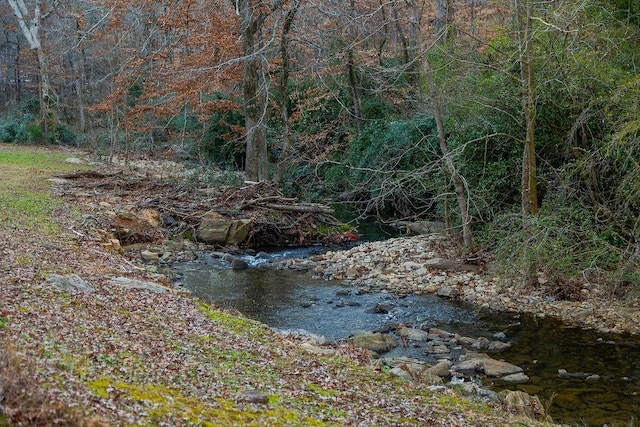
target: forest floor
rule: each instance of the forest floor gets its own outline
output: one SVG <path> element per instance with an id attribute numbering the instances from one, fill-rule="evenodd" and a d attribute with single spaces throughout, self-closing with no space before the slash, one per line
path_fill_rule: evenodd
<path id="1" fill-rule="evenodd" d="M 91 200 L 96 191 L 87 190 L 84 197 L 65 198 L 55 194 L 51 176 L 73 172 L 79 166 L 64 161 L 74 155 L 59 149 L 0 145 L 0 425 L 206 425 L 225 426 L 248 425 L 426 425 L 459 426 L 550 425 L 511 414 L 502 402 L 489 403 L 462 397 L 454 389 L 431 389 L 431 382 L 399 380 L 372 366 L 368 353 L 344 343 L 330 350 L 307 345 L 299 338 L 279 335 L 267 327 L 233 313 L 222 311 L 164 287 L 161 276 L 124 257 L 113 240 L 98 226 L 102 210 L 115 208 L 110 203 Z M 55 277 L 76 286 L 63 290 Z M 134 284 L 133 288 L 121 286 L 123 281 Z M 140 290 L 140 283 L 150 285 Z"/>

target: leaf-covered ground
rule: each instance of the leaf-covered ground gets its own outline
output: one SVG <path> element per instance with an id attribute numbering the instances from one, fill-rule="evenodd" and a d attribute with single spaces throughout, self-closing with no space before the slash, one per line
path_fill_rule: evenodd
<path id="1" fill-rule="evenodd" d="M 115 253 L 110 252 L 88 231 L 91 207 L 55 197 L 47 177 L 78 168 L 63 161 L 70 155 L 56 150 L 0 145 L 0 409 L 0 424 L 37 425 L 195 425 L 226 426 L 249 425 L 420 425 L 465 426 L 544 425 L 535 421 L 520 419 L 482 403 L 459 397 L 454 391 L 431 392 L 426 384 L 405 382 L 373 369 L 366 354 L 346 345 L 338 348 L 334 356 L 318 356 L 306 352 L 297 339 L 279 336 L 259 323 L 213 308 L 181 294 L 126 290 L 108 285 L 109 278 L 123 276 L 148 280 L 139 269 Z M 63 291 L 45 282 L 53 274 L 78 274 L 97 290 L 89 293 Z"/>

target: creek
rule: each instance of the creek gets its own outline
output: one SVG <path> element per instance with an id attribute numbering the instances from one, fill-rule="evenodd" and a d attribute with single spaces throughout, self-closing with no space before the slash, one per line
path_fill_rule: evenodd
<path id="1" fill-rule="evenodd" d="M 242 257 L 249 265 L 249 269 L 233 270 L 227 261 L 203 253 L 198 260 L 174 265 L 174 274 L 178 281 L 196 297 L 224 308 L 234 309 L 247 316 L 277 329 L 294 330 L 302 329 L 335 342 L 363 330 L 372 331 L 391 323 L 401 323 L 415 327 L 434 327 L 465 336 L 491 338 L 497 333 L 503 333 L 512 346 L 501 353 L 491 355 L 522 367 L 531 380 L 521 384 L 511 384 L 498 380 L 483 379 L 481 385 L 496 391 L 507 389 L 525 391 L 540 398 L 555 422 L 594 426 L 632 426 L 640 414 L 640 338 L 628 336 L 609 336 L 567 327 L 553 320 L 497 313 L 466 304 L 457 303 L 431 295 L 415 295 L 399 298 L 383 293 L 358 293 L 356 289 L 337 283 L 313 279 L 307 272 L 273 269 L 273 263 L 284 259 L 305 257 L 323 248 L 285 250 Z M 401 346 L 383 356 L 405 356 L 427 360 L 423 348 L 418 346 Z M 598 374 L 599 378 L 587 380 L 583 377 L 560 378 L 558 372 L 561 368 L 570 373 Z M 379 303 L 391 308 L 382 314 L 371 312 Z"/>

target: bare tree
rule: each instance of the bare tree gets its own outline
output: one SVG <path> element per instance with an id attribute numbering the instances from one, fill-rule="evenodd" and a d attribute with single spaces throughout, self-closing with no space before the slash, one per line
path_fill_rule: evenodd
<path id="1" fill-rule="evenodd" d="M 35 0 L 32 12 L 27 7 L 24 0 L 7 0 L 16 18 L 23 35 L 27 41 L 31 49 L 36 52 L 38 63 L 39 85 L 39 95 L 41 119 L 43 128 L 43 134 L 45 141 L 49 141 L 49 136 L 51 132 L 50 126 L 54 124 L 52 104 L 56 103 L 55 96 L 50 81 L 47 61 L 42 42 L 42 38 L 41 29 L 43 25 L 43 17 L 41 0 Z"/>

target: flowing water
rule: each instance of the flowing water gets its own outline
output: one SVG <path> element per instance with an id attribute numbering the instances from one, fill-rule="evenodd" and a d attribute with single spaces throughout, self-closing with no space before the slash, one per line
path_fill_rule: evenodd
<path id="1" fill-rule="evenodd" d="M 372 331 L 391 322 L 439 328 L 471 337 L 489 336 L 502 331 L 513 345 L 497 357 L 522 367 L 531 381 L 517 385 L 485 380 L 483 385 L 497 391 L 503 389 L 519 389 L 539 396 L 543 403 L 550 403 L 549 412 L 556 422 L 593 426 L 631 426 L 640 415 L 640 339 L 622 336 L 603 336 L 594 332 L 567 328 L 555 321 L 509 316 L 483 311 L 473 306 L 455 303 L 431 295 L 411 296 L 399 299 L 387 294 L 358 294 L 354 288 L 311 278 L 308 274 L 286 270 L 277 270 L 267 267 L 273 259 L 302 256 L 309 252 L 293 250 L 255 257 L 243 257 L 252 267 L 245 270 L 232 270 L 228 262 L 204 255 L 197 261 L 176 265 L 174 270 L 182 285 L 199 298 L 223 307 L 237 310 L 247 316 L 279 329 L 303 329 L 333 341 L 344 339 L 361 330 Z M 573 373 L 600 375 L 600 379 L 559 378 L 558 369 Z M 400 348 L 395 350 L 396 354 L 419 358 L 423 356 L 421 349 Z M 374 314 L 366 310 L 380 303 L 390 307 L 387 314 Z"/>

